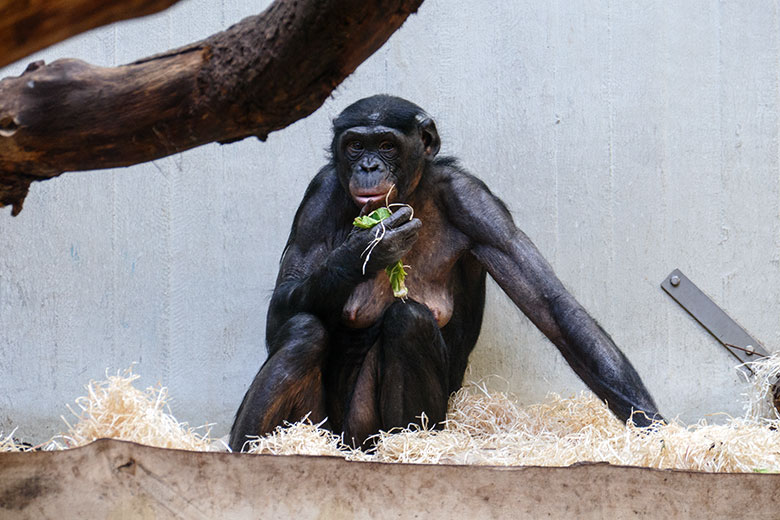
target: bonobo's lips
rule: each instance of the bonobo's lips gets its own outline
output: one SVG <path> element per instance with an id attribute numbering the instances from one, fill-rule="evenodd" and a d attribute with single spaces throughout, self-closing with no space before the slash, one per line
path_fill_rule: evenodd
<path id="1" fill-rule="evenodd" d="M 372 206 L 379 202 L 384 202 L 387 195 L 387 191 L 383 193 L 373 193 L 357 195 L 354 196 L 354 200 L 361 206 L 366 206 L 364 205 L 369 204 Z"/>

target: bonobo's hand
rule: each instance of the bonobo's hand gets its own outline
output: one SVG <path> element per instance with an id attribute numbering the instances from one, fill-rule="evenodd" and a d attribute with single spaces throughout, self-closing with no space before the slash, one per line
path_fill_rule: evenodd
<path id="1" fill-rule="evenodd" d="M 367 256 L 368 260 L 365 266 L 366 275 L 372 274 L 398 261 L 411 250 L 418 237 L 419 230 L 422 225 L 419 219 L 414 218 L 410 219 L 413 211 L 408 207 L 401 207 L 390 216 L 372 228 L 368 229 L 353 229 L 344 244 L 350 255 L 359 262 L 357 264 L 361 270 Z M 371 246 L 377 237 L 382 237 L 375 245 Z"/>

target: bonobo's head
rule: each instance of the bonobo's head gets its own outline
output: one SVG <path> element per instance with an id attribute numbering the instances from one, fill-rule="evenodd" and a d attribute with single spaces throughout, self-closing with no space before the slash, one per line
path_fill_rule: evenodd
<path id="1" fill-rule="evenodd" d="M 368 204 L 369 211 L 383 205 L 389 191 L 394 187 L 389 200 L 406 200 L 418 185 L 426 164 L 434 158 L 440 148 L 440 140 L 434 121 L 418 106 L 401 98 L 384 95 L 377 95 L 360 100 L 346 108 L 333 122 L 334 137 L 331 151 L 341 183 L 359 208 Z"/>

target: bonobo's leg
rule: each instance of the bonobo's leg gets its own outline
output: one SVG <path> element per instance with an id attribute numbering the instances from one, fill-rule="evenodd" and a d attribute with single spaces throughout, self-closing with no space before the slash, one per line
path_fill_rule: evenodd
<path id="1" fill-rule="evenodd" d="M 436 322 L 430 310 L 424 305 L 409 300 L 405 303 L 398 301 L 392 304 L 384 314 L 380 339 L 367 354 L 355 386 L 345 426 L 345 441 L 360 445 L 371 435 L 381 429 L 386 431 L 395 427 L 406 427 L 411 423 L 420 423 L 419 417 L 424 413 L 431 427 L 445 420 L 447 407 L 449 382 L 448 351 Z"/>
<path id="2" fill-rule="evenodd" d="M 384 315 L 379 364 L 379 407 L 382 420 L 382 427 L 386 429 L 398 426 L 406 427 L 410 423 L 419 421 L 417 417 L 424 412 L 432 425 L 443 421 L 446 415 L 449 383 L 448 351 L 434 317 L 427 307 L 413 301 L 399 302 L 390 306 Z"/>
<path id="3" fill-rule="evenodd" d="M 322 378 L 322 368 L 327 348 L 327 335 L 324 327 L 316 317 L 304 313 L 296 315 L 286 322 L 276 335 L 273 344 L 269 346 L 270 356 L 263 365 L 250 386 L 239 408 L 231 431 L 229 444 L 232 450 L 239 451 L 246 441 L 246 435 L 254 436 L 266 434 L 285 421 L 296 422 L 311 411 L 310 419 L 315 423 L 326 419 Z"/>

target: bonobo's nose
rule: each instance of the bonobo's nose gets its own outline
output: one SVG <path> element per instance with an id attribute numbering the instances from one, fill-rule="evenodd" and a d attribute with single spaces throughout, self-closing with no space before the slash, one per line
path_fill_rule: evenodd
<path id="1" fill-rule="evenodd" d="M 365 160 L 360 163 L 360 168 L 363 173 L 373 173 L 379 169 L 379 162 L 375 160 Z"/>

